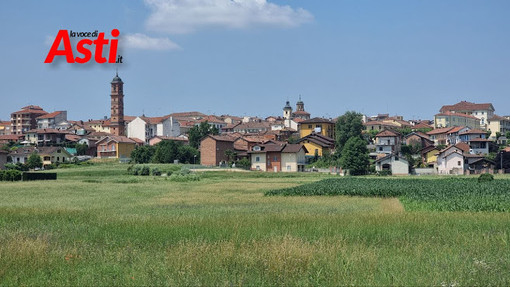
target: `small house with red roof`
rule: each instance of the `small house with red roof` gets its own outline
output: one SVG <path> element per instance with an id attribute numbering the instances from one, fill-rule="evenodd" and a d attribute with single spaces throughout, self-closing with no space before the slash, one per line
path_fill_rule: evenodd
<path id="1" fill-rule="evenodd" d="M 380 154 L 395 154 L 400 152 L 401 144 L 401 134 L 395 131 L 391 130 L 384 130 L 375 135 L 375 140 L 376 152 Z"/>
<path id="2" fill-rule="evenodd" d="M 249 152 L 251 159 L 251 169 L 269 172 L 295 172 L 304 171 L 305 163 L 305 155 L 307 152 L 305 145 L 300 144 L 276 143 L 272 142 L 266 144 L 253 146 L 253 148 Z"/>

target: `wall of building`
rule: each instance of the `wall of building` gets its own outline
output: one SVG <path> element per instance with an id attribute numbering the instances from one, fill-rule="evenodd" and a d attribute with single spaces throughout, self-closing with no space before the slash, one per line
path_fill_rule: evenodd
<path id="1" fill-rule="evenodd" d="M 251 170 L 255 170 L 266 171 L 266 154 L 264 153 L 253 153 L 255 154 L 251 154 Z M 257 160 L 258 158 L 258 162 Z"/>

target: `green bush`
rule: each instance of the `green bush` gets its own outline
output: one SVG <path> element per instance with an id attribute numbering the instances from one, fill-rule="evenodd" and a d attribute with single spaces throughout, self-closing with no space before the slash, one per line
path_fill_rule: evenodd
<path id="1" fill-rule="evenodd" d="M 492 181 L 494 180 L 494 176 L 493 175 L 488 173 L 483 173 L 485 174 L 481 174 L 478 178 L 478 182 L 487 182 Z"/>
<path id="2" fill-rule="evenodd" d="M 1 180 L 6 181 L 20 181 L 22 178 L 22 172 L 18 170 L 12 169 L 4 171 L 3 170 L 1 174 L 2 176 Z"/>
<path id="3" fill-rule="evenodd" d="M 161 176 L 161 172 L 158 168 L 154 168 L 151 170 L 151 174 L 154 176 Z"/>
<path id="4" fill-rule="evenodd" d="M 144 176 L 149 176 L 150 174 L 150 168 L 147 166 L 143 166 L 140 171 L 139 175 Z"/>
<path id="5" fill-rule="evenodd" d="M 180 170 L 179 174 L 185 176 L 183 175 L 187 175 L 191 173 L 190 169 L 185 167 L 182 167 Z"/>
<path id="6" fill-rule="evenodd" d="M 377 171 L 376 174 L 378 176 L 391 176 L 392 174 L 391 170 L 383 170 L 381 171 Z"/>

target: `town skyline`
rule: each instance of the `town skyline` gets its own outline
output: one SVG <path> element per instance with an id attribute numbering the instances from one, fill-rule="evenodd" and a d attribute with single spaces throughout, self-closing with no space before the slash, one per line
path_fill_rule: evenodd
<path id="1" fill-rule="evenodd" d="M 403 116 L 407 119 L 432 119 L 442 105 L 464 101 L 494 104 L 498 115 L 510 115 L 510 87 L 507 79 L 510 74 L 509 39 L 501 35 L 508 35 L 510 23 L 505 14 L 510 5 L 507 1 L 491 1 L 481 4 L 476 1 L 430 1 L 419 3 L 404 1 L 351 3 L 346 1 L 331 1 L 322 4 L 306 1 L 256 1 L 260 6 L 240 5 L 220 13 L 221 0 L 214 1 L 204 12 L 209 16 L 217 16 L 225 21 L 211 22 L 199 20 L 187 8 L 168 1 L 94 2 L 73 13 L 77 5 L 63 1 L 50 5 L 33 1 L 6 3 L 0 13 L 1 23 L 10 28 L 5 31 L 8 41 L 0 49 L 6 57 L 0 70 L 1 81 L 0 94 L 5 103 L 0 108 L 0 120 L 9 120 L 10 113 L 30 104 L 42 106 L 46 111 L 67 110 L 70 120 L 98 119 L 108 115 L 109 83 L 117 68 L 126 85 L 125 96 L 126 114 L 158 116 L 183 111 L 198 111 L 208 114 L 249 115 L 263 117 L 280 114 L 287 100 L 294 104 L 301 94 L 307 110 L 314 116 L 334 118 L 351 109 L 369 116 L 381 113 Z M 115 28 L 120 30 L 119 52 L 124 58 L 124 64 L 43 64 L 54 37 L 60 29 L 108 32 Z M 261 14 L 252 13 L 254 8 L 279 16 L 270 21 Z M 164 9 L 164 3 L 177 5 L 178 17 Z M 199 2 L 189 0 L 190 8 Z"/>

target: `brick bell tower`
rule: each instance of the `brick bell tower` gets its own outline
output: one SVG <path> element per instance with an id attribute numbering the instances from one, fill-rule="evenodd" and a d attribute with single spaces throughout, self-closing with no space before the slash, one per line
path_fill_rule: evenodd
<path id="1" fill-rule="evenodd" d="M 111 133 L 117 136 L 125 136 L 124 110 L 124 106 L 123 99 L 124 96 L 123 91 L 123 83 L 117 72 L 111 83 L 111 118 L 110 133 Z"/>

